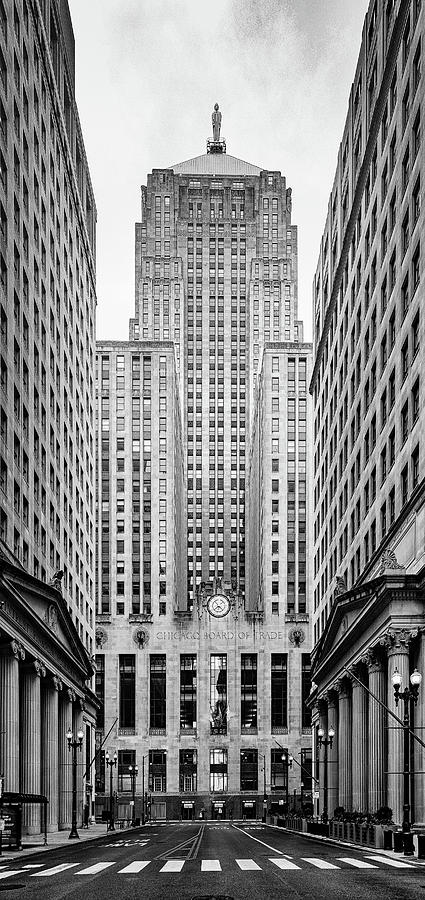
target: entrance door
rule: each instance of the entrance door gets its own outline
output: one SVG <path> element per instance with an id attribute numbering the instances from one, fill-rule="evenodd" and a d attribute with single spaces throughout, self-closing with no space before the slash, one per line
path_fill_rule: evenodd
<path id="1" fill-rule="evenodd" d="M 181 816 L 182 820 L 189 821 L 193 820 L 194 810 L 193 803 L 188 803 L 182 802 L 181 809 Z"/>
<path id="2" fill-rule="evenodd" d="M 249 819 L 256 819 L 256 801 L 242 801 L 242 810 L 244 818 Z"/>
<path id="3" fill-rule="evenodd" d="M 151 808 L 151 817 L 153 821 L 160 820 L 166 820 L 166 801 L 152 801 Z"/>
<path id="4" fill-rule="evenodd" d="M 226 816 L 226 807 L 224 801 L 222 802 L 213 801 L 212 806 L 212 818 L 215 820 L 223 820 Z"/>

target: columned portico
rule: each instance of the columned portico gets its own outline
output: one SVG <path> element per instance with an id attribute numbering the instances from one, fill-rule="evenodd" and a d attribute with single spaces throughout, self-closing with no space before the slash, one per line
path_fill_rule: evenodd
<path id="1" fill-rule="evenodd" d="M 41 699 L 42 752 L 41 793 L 49 799 L 47 810 L 47 831 L 57 831 L 58 827 L 59 772 L 58 767 L 58 729 L 59 707 L 59 692 L 63 685 L 57 676 L 49 676 L 44 682 Z"/>
<path id="2" fill-rule="evenodd" d="M 373 696 L 369 696 L 368 713 L 368 811 L 373 813 L 386 804 L 386 779 L 384 774 L 386 754 L 386 717 L 385 708 L 378 701 L 385 704 L 386 696 L 384 662 L 380 653 L 376 651 L 370 651 L 367 657 L 368 675 L 368 687 Z"/>
<path id="3" fill-rule="evenodd" d="M 327 780 L 328 788 L 328 813 L 331 818 L 335 809 L 338 805 L 338 712 L 338 693 L 334 690 L 330 690 L 327 695 L 328 709 L 328 729 L 333 729 L 335 734 L 332 746 L 328 746 L 328 776 Z"/>
<path id="4" fill-rule="evenodd" d="M 1 687 L 0 706 L 0 772 L 5 775 L 4 790 L 19 791 L 19 661 L 25 659 L 25 652 L 22 646 L 16 641 L 12 641 L 0 656 L 0 683 Z"/>
<path id="5" fill-rule="evenodd" d="M 66 689 L 60 694 L 59 715 L 59 829 L 62 830 L 69 828 L 71 824 L 72 812 L 72 776 L 71 755 L 68 748 L 67 735 L 68 729 L 72 730 L 73 724 L 73 717 L 72 706 L 74 698 L 73 690 Z"/>
<path id="6" fill-rule="evenodd" d="M 365 812 L 367 808 L 368 796 L 368 750 L 367 717 L 368 698 L 363 686 L 357 679 L 364 678 L 363 667 L 354 667 L 354 673 L 357 677 L 352 679 L 352 797 L 352 809 L 356 811 Z"/>
<path id="7" fill-rule="evenodd" d="M 20 735 L 21 739 L 20 754 L 20 787 L 22 792 L 39 795 L 41 791 L 41 689 L 40 681 L 45 674 L 45 669 L 37 659 L 22 668 L 20 681 L 21 699 L 21 714 L 22 718 Z M 30 834 L 38 833 L 40 829 L 40 807 L 36 804 L 32 804 L 23 808 L 23 830 Z"/>
<path id="8" fill-rule="evenodd" d="M 401 822 L 403 814 L 403 727 L 397 723 L 395 719 L 389 716 L 388 725 L 388 752 L 387 757 L 388 785 L 387 789 L 388 805 L 392 808 L 394 821 Z M 396 706 L 394 696 L 394 688 L 391 680 L 396 667 L 402 678 L 403 685 L 409 685 L 409 650 L 410 634 L 403 630 L 393 630 L 388 633 L 386 642 L 388 657 L 387 690 L 387 706 L 400 718 L 400 711 Z"/>

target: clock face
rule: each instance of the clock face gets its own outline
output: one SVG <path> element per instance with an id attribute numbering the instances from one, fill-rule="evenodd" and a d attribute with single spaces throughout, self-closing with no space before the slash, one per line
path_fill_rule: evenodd
<path id="1" fill-rule="evenodd" d="M 223 617 L 227 615 L 230 609 L 230 603 L 228 598 L 225 595 L 219 594 L 214 595 L 208 600 L 207 607 L 210 614 L 211 615 L 218 618 Z"/>

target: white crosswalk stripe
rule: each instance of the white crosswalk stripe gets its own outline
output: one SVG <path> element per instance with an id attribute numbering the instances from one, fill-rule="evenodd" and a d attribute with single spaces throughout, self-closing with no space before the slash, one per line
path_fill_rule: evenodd
<path id="1" fill-rule="evenodd" d="M 0 879 L 5 879 L 15 875 L 19 875 L 20 870 L 11 870 L 4 872 L 0 872 Z"/>
<path id="2" fill-rule="evenodd" d="M 122 869 L 119 870 L 119 874 L 131 874 L 140 872 L 150 864 L 150 860 L 144 860 L 140 861 L 135 861 L 131 863 Z"/>
<path id="3" fill-rule="evenodd" d="M 96 874 L 116 864 L 114 861 L 112 862 L 100 862 L 92 865 L 78 872 L 74 873 L 76 875 L 87 875 Z"/>
<path id="4" fill-rule="evenodd" d="M 209 860 L 201 860 L 201 872 L 207 872 L 222 871 L 221 865 L 219 860 Z"/>
<path id="5" fill-rule="evenodd" d="M 240 869 L 244 871 L 257 870 L 261 870 L 261 867 L 252 859 L 235 859 L 236 862 Z"/>
<path id="6" fill-rule="evenodd" d="M 283 858 L 269 858 L 270 863 L 271 862 L 279 868 L 283 870 L 298 870 L 301 868 L 295 864 L 288 859 Z"/>
<path id="7" fill-rule="evenodd" d="M 49 869 L 44 870 L 40 872 L 33 873 L 30 877 L 50 877 L 63 872 L 71 868 L 76 867 L 80 863 L 64 863 L 53 867 Z"/>
<path id="8" fill-rule="evenodd" d="M 309 863 L 315 867 L 321 869 L 339 869 L 340 867 L 335 865 L 329 861 L 316 858 L 302 858 L 302 860 Z"/>
<path id="9" fill-rule="evenodd" d="M 185 860 L 175 859 L 177 860 L 168 860 L 165 864 L 160 870 L 161 873 L 172 873 L 179 872 L 182 870 Z"/>
<path id="10" fill-rule="evenodd" d="M 376 869 L 379 867 L 371 863 L 369 863 L 362 859 L 350 858 L 339 858 L 338 861 L 346 863 L 348 865 L 361 869 Z"/>
<path id="11" fill-rule="evenodd" d="M 412 865 L 401 861 L 384 856 L 374 855 L 367 855 L 367 858 L 373 860 L 377 862 L 383 863 L 395 868 L 415 868 Z"/>

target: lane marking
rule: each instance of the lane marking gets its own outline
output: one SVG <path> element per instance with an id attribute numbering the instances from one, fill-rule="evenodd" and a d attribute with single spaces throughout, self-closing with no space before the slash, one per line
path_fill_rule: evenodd
<path id="1" fill-rule="evenodd" d="M 252 859 L 235 859 L 236 862 L 240 869 L 244 871 L 253 870 L 260 870 L 261 872 L 261 867 Z"/>
<path id="2" fill-rule="evenodd" d="M 4 872 L 0 872 L 0 879 L 5 879 L 19 874 L 20 870 L 12 870 Z"/>
<path id="3" fill-rule="evenodd" d="M 165 864 L 160 870 L 160 873 L 180 872 L 184 866 L 185 860 L 180 860 L 168 860 Z"/>
<path id="4" fill-rule="evenodd" d="M 383 856 L 375 855 L 367 855 L 367 858 L 378 862 L 386 864 L 392 867 L 399 868 L 415 868 L 413 865 Z"/>
<path id="5" fill-rule="evenodd" d="M 269 857 L 269 861 L 281 869 L 288 870 L 300 870 L 299 866 L 287 859 L 283 858 L 278 858 L 274 859 Z"/>
<path id="6" fill-rule="evenodd" d="M 119 874 L 128 874 L 137 873 L 141 871 L 145 868 L 150 864 L 150 860 L 145 861 L 135 861 L 131 863 L 119 871 Z"/>
<path id="7" fill-rule="evenodd" d="M 319 869 L 339 869 L 340 867 L 328 861 L 317 858 L 301 858 L 302 860 L 307 862 Z"/>
<path id="8" fill-rule="evenodd" d="M 40 872 L 33 873 L 30 877 L 49 877 L 58 874 L 78 865 L 80 863 L 64 863 L 56 866 L 50 869 L 47 869 Z"/>
<path id="9" fill-rule="evenodd" d="M 211 860 L 201 860 L 201 872 L 210 872 L 223 871 L 219 860 L 209 859 Z"/>
<path id="10" fill-rule="evenodd" d="M 235 825 L 232 826 L 232 827 L 248 837 L 253 840 L 261 844 L 267 848 L 273 851 L 281 854 L 284 855 L 282 851 L 269 845 L 257 838 L 256 837 Z"/>
<path id="11" fill-rule="evenodd" d="M 338 860 L 354 867 L 364 869 L 377 869 L 378 867 L 372 864 L 360 859 L 350 858 L 338 858 Z"/>
<path id="12" fill-rule="evenodd" d="M 28 864 L 23 866 L 23 869 L 31 869 L 42 868 L 44 864 Z"/>
<path id="13" fill-rule="evenodd" d="M 90 866 L 74 874 L 78 876 L 95 874 L 99 872 L 104 870 L 109 867 L 116 864 L 114 860 L 113 862 L 100 862 Z"/>

